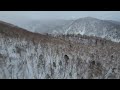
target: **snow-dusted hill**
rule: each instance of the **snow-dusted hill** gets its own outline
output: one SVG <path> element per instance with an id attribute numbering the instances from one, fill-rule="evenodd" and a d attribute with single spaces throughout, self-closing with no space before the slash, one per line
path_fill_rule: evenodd
<path id="1" fill-rule="evenodd" d="M 58 35 L 58 33 L 61 34 L 62 32 L 62 30 L 64 26 L 65 26 L 65 27 L 69 25 L 73 20 L 34 20 L 32 21 L 31 19 L 31 21 L 24 24 L 18 25 L 21 27 L 33 32 L 39 33 L 43 33 L 41 34 L 46 33 L 52 34 L 50 33 L 55 34 L 56 34 L 56 31 Z"/>
<path id="2" fill-rule="evenodd" d="M 120 43 L 117 43 L 103 39 L 95 37 L 84 36 L 80 35 L 62 35 L 54 37 L 49 35 L 44 35 L 27 31 L 23 29 L 7 23 L 0 22 L 0 78 L 3 79 L 92 79 L 96 78 L 101 79 L 109 79 L 114 78 L 112 79 L 120 78 Z"/>
<path id="3" fill-rule="evenodd" d="M 64 30 L 64 33 L 67 34 L 79 34 L 91 36 L 95 36 L 104 38 L 114 41 L 119 42 L 120 40 L 120 23 L 118 22 L 106 20 L 100 20 L 95 18 L 89 17 L 84 17 L 86 18 L 81 18 L 76 20 Z"/>
<path id="4" fill-rule="evenodd" d="M 120 22 L 112 20 L 101 20 L 96 18 L 90 17 L 84 17 L 86 18 L 82 18 L 75 20 L 56 20 L 46 21 L 48 20 L 44 21 L 32 21 L 23 25 L 22 27 L 29 30 L 30 31 L 40 33 L 47 33 L 55 35 L 66 34 L 78 34 L 92 36 L 102 37 L 103 38 L 117 42 L 120 42 Z"/>

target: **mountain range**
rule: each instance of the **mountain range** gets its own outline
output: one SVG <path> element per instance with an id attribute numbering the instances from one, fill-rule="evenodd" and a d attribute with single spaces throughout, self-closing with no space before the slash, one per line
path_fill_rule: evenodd
<path id="1" fill-rule="evenodd" d="M 47 33 L 55 35 L 66 34 L 78 34 L 90 36 L 95 36 L 103 38 L 117 42 L 119 42 L 120 40 L 120 23 L 119 21 L 109 20 L 101 20 L 96 18 L 90 17 L 83 17 L 85 18 L 80 18 L 76 20 L 62 20 L 40 21 L 32 21 L 28 23 L 24 24 L 24 26 L 21 26 L 21 27 L 29 30 L 33 32 L 41 33 L 44 34 L 42 33 Z"/>

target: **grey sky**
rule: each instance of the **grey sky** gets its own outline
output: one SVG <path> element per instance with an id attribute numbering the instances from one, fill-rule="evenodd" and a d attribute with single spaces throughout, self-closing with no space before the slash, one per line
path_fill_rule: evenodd
<path id="1" fill-rule="evenodd" d="M 83 17 L 85 17 L 89 16 L 103 19 L 106 18 L 111 18 L 111 20 L 114 16 L 115 18 L 117 17 L 118 19 L 118 15 L 120 18 L 120 11 L 0 11 L 0 20 L 2 20 L 12 22 L 22 22 L 26 20 L 35 20 L 44 19 L 42 20 L 47 19 L 75 19 Z"/>

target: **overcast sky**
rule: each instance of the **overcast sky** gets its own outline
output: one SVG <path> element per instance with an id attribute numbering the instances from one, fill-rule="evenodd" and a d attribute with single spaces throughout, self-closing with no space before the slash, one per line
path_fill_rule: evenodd
<path id="1" fill-rule="evenodd" d="M 118 17 L 116 18 L 120 17 L 120 11 L 0 11 L 0 20 L 2 20 L 12 22 L 21 22 L 27 20 L 35 20 L 44 19 L 42 20 L 47 19 L 75 19 L 83 17 L 92 16 L 90 17 L 103 18 L 110 18 L 112 19 L 114 17 Z"/>

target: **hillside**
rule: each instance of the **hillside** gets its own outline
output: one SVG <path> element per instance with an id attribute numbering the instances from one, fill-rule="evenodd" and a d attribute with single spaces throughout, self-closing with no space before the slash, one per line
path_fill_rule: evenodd
<path id="1" fill-rule="evenodd" d="M 52 34 L 56 33 L 59 34 L 57 33 L 61 33 L 61 28 L 62 30 L 64 26 L 65 27 L 70 24 L 73 20 L 32 20 L 34 21 L 30 21 L 22 25 L 19 26 L 23 28 L 24 28 L 30 31 L 38 33 L 43 33 L 41 34 L 46 33 L 50 33 L 48 34 L 54 33 Z"/>
<path id="2" fill-rule="evenodd" d="M 112 20 L 103 20 L 91 17 L 83 17 L 85 18 L 81 18 L 74 20 L 52 20 L 41 21 L 37 20 L 33 21 L 27 23 L 22 26 L 20 26 L 30 31 L 43 34 L 43 33 L 47 33 L 55 35 L 66 34 L 78 34 L 90 36 L 94 36 L 104 38 L 108 40 L 111 40 L 115 42 L 120 42 L 120 22 Z"/>
<path id="3" fill-rule="evenodd" d="M 90 17 L 84 17 L 86 18 L 81 18 L 76 20 L 64 30 L 64 33 L 67 34 L 80 34 L 90 36 L 95 36 L 103 38 L 117 42 L 119 42 L 120 40 L 120 23 L 115 21 L 106 20 L 102 20 Z"/>
<path id="4" fill-rule="evenodd" d="M 120 78 L 120 43 L 116 43 L 111 41 L 96 37 L 92 37 L 79 35 L 61 35 L 53 37 L 54 36 L 48 35 L 44 35 L 36 33 L 33 33 L 13 25 L 4 22 L 0 22 L 0 78 L 3 79 L 96 79 L 94 78 L 101 79 L 109 79 L 114 78 L 112 79 Z"/>

